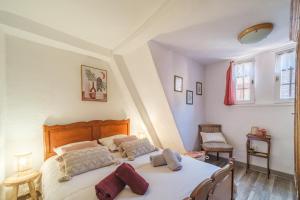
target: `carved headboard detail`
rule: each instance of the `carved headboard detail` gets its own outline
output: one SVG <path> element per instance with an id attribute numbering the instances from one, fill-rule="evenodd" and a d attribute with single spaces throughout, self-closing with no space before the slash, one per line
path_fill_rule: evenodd
<path id="1" fill-rule="evenodd" d="M 50 126 L 48 125 L 44 125 L 44 158 L 45 160 L 55 154 L 53 150 L 56 147 L 71 143 L 76 142 L 91 140 L 96 140 L 101 138 L 110 136 L 118 134 L 125 134 L 130 135 L 130 120 L 128 119 L 126 120 L 95 120 L 87 122 L 78 122 L 69 124 L 61 125 L 54 125 Z"/>

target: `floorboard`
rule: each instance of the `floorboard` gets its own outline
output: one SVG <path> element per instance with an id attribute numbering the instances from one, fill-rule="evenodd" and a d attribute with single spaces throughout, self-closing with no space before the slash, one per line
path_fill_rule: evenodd
<path id="1" fill-rule="evenodd" d="M 296 195 L 295 186 L 293 180 L 271 174 L 269 180 L 266 174 L 261 172 L 250 170 L 246 174 L 246 168 L 243 166 L 235 166 L 235 183 L 237 187 L 237 195 L 236 200 L 296 200 Z M 218 160 L 212 156 L 210 159 L 206 161 L 206 162 L 222 167 L 227 164 L 227 160 L 221 158 Z"/>

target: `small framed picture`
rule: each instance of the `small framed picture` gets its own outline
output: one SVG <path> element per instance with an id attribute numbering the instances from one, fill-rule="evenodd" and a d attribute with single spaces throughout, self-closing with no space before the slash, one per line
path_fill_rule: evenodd
<path id="1" fill-rule="evenodd" d="M 102 69 L 97 68 L 84 65 L 81 65 L 81 81 L 82 97 L 82 101 L 90 101 L 107 102 L 107 71 Z"/>
<path id="2" fill-rule="evenodd" d="M 191 105 L 193 105 L 193 91 L 189 90 L 186 90 L 186 104 Z"/>
<path id="3" fill-rule="evenodd" d="M 174 91 L 178 92 L 182 92 L 183 90 L 183 78 L 179 76 L 176 76 L 175 74 L 174 79 Z"/>
<path id="4" fill-rule="evenodd" d="M 202 95 L 202 82 L 196 82 L 196 95 Z"/>

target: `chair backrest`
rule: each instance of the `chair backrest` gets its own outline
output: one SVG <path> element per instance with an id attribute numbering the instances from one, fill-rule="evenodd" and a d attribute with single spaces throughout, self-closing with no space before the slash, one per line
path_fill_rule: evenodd
<path id="1" fill-rule="evenodd" d="M 198 127 L 198 132 L 199 136 L 200 144 L 203 144 L 203 141 L 200 133 L 202 132 L 211 133 L 218 132 L 222 132 L 222 126 L 219 124 L 200 124 Z"/>
<path id="2" fill-rule="evenodd" d="M 214 198 L 216 190 L 218 189 L 218 185 L 225 181 L 228 178 L 232 179 L 231 180 L 231 197 L 233 194 L 233 175 L 234 161 L 233 159 L 229 161 L 229 163 L 222 168 L 218 170 L 212 174 L 211 178 L 213 182 L 212 189 L 209 195 L 211 198 L 212 199 L 217 199 L 215 198 Z"/>
<path id="3" fill-rule="evenodd" d="M 212 179 L 208 178 L 203 181 L 195 188 L 191 194 L 189 199 L 192 200 L 207 200 L 209 193 L 211 190 L 213 186 L 213 183 Z"/>

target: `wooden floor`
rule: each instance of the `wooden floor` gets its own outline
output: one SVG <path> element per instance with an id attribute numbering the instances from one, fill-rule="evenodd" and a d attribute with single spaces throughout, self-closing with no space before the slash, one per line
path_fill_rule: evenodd
<path id="1" fill-rule="evenodd" d="M 293 180 L 277 176 L 271 174 L 270 178 L 268 179 L 265 173 L 249 170 L 246 175 L 246 168 L 243 166 L 235 166 L 235 183 L 237 187 L 237 195 L 236 200 L 296 200 L 296 193 L 294 184 Z M 208 160 L 209 163 L 217 165 L 221 167 L 227 162 L 223 160 L 216 161 L 214 158 L 213 160 Z"/>

